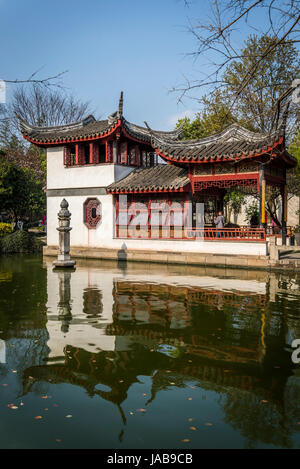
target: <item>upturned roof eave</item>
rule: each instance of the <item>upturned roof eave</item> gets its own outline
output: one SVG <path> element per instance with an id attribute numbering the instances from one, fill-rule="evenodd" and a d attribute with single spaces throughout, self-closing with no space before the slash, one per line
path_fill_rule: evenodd
<path id="1" fill-rule="evenodd" d="M 49 127 L 38 127 L 32 126 L 19 118 L 23 137 L 27 140 L 39 146 L 56 145 L 60 145 L 95 140 L 100 140 L 108 136 L 119 129 L 126 136 L 138 142 L 151 146 L 151 136 L 148 129 L 129 122 L 122 115 L 121 117 L 116 114 L 109 117 L 109 120 L 96 121 L 93 116 L 89 116 L 82 121 L 66 125 Z M 173 141 L 178 138 L 179 132 L 176 130 L 169 132 L 156 131 L 161 135 Z M 88 124 L 94 124 L 95 128 L 90 129 Z M 97 122 L 102 129 L 97 131 Z"/>

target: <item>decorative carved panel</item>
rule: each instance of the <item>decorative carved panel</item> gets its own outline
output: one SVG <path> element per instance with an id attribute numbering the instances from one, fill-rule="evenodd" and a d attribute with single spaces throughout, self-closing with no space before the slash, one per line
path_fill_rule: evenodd
<path id="1" fill-rule="evenodd" d="M 121 163 L 126 164 L 127 162 L 127 142 L 123 142 L 120 146 L 120 159 Z"/>
<path id="2" fill-rule="evenodd" d="M 259 170 L 259 166 L 257 162 L 245 161 L 241 161 L 237 166 L 237 172 L 240 173 L 258 172 Z"/>
<path id="3" fill-rule="evenodd" d="M 83 144 L 79 144 L 77 145 L 78 151 L 78 164 L 80 165 L 84 165 L 85 163 L 85 146 Z"/>
<path id="4" fill-rule="evenodd" d="M 224 188 L 228 188 L 236 186 L 242 186 L 240 187 L 251 186 L 256 186 L 257 184 L 257 180 L 258 179 L 255 178 L 251 179 L 238 179 L 226 180 L 204 181 L 195 181 L 193 185 L 194 187 L 194 191 L 201 191 L 208 188 L 213 187 Z"/>
<path id="5" fill-rule="evenodd" d="M 90 198 L 85 201 L 84 206 L 84 222 L 86 226 L 90 229 L 95 229 L 101 220 L 102 216 L 101 211 L 101 204 L 98 199 L 94 198 Z"/>
<path id="6" fill-rule="evenodd" d="M 97 143 L 92 143 L 92 163 L 96 164 L 99 163 L 99 144 Z"/>
<path id="7" fill-rule="evenodd" d="M 212 165 L 210 164 L 198 164 L 200 165 L 195 165 L 193 170 L 193 174 L 196 176 L 212 175 Z"/>
<path id="8" fill-rule="evenodd" d="M 107 163 L 112 163 L 113 161 L 113 146 L 111 141 L 109 142 L 107 142 L 107 152 L 106 159 Z"/>
<path id="9" fill-rule="evenodd" d="M 224 163 L 226 164 L 221 163 L 219 164 L 215 164 L 214 166 L 214 170 L 215 174 L 233 174 L 235 173 L 235 169 L 233 164 Z"/>

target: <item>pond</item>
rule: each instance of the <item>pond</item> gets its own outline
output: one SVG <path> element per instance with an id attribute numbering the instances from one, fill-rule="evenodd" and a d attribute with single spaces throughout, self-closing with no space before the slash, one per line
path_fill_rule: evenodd
<path id="1" fill-rule="evenodd" d="M 300 273 L 293 274 L 148 264 L 122 264 L 94 261 L 79 261 L 75 272 L 53 272 L 52 261 L 36 256 L 0 257 L 0 448 L 276 448 L 300 448 L 300 364 L 293 363 L 291 343 L 300 337 Z"/>

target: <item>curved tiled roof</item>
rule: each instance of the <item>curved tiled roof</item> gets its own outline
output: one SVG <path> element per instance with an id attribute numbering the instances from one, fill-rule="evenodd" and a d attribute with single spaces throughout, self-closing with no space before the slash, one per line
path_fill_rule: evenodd
<path id="1" fill-rule="evenodd" d="M 124 178 L 112 184 L 107 187 L 107 192 L 113 193 L 128 192 L 134 192 L 138 191 L 145 192 L 166 191 L 170 190 L 175 191 L 180 191 L 187 185 L 190 183 L 187 169 L 173 165 L 159 164 L 158 165 L 150 168 L 146 168 L 136 169 Z"/>
<path id="2" fill-rule="evenodd" d="M 178 162 L 208 162 L 229 160 L 255 156 L 270 152 L 277 147 L 282 151 L 284 147 L 284 128 L 282 127 L 273 132 L 266 134 L 252 132 L 242 127 L 237 124 L 233 124 L 222 132 L 199 140 L 172 141 L 163 137 L 148 127 L 152 137 L 152 145 L 160 155 L 171 161 Z M 286 157 L 292 166 L 296 164 L 296 160 L 286 152 Z"/>
<path id="3" fill-rule="evenodd" d="M 38 127 L 32 126 L 20 119 L 21 130 L 25 138 L 40 144 L 51 143 L 63 141 L 71 141 L 74 139 L 81 139 L 95 137 L 100 137 L 101 135 L 106 133 L 116 125 L 116 122 L 109 123 L 109 120 L 96 121 L 93 116 L 88 116 L 88 117 L 79 122 L 66 125 L 47 127 Z"/>

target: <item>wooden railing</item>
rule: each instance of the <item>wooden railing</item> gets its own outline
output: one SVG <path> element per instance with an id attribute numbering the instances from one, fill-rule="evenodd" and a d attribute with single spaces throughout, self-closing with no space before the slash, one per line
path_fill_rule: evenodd
<path id="1" fill-rule="evenodd" d="M 222 242 L 224 241 L 247 242 L 266 242 L 266 233 L 264 229 L 247 227 L 231 228 L 227 228 L 219 229 L 214 227 L 194 228 L 172 227 L 168 228 L 160 227 L 152 227 L 145 226 L 136 231 L 129 226 L 116 226 L 116 238 L 166 240 L 180 240 L 193 241 L 197 240 Z"/>
<path id="2" fill-rule="evenodd" d="M 252 228 L 248 227 L 230 228 L 224 228 L 220 229 L 212 227 L 206 227 L 202 229 L 197 229 L 187 230 L 187 237 L 201 238 L 207 241 L 211 240 L 216 241 L 255 241 L 264 242 L 266 239 L 266 233 L 264 229 Z"/>

